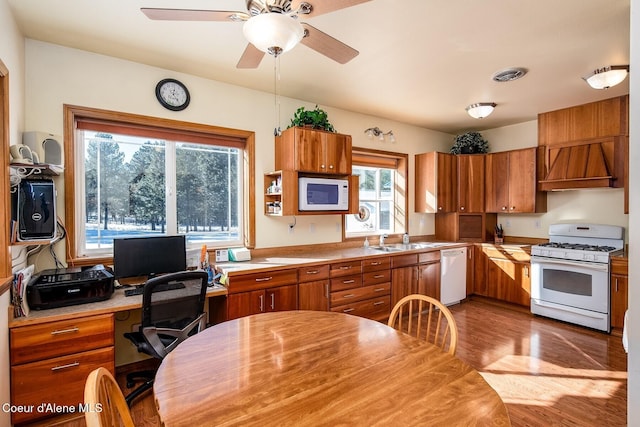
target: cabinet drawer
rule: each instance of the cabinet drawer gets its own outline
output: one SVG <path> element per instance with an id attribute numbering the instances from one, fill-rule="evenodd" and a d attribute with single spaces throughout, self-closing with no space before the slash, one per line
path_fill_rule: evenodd
<path id="1" fill-rule="evenodd" d="M 423 263 L 436 262 L 440 260 L 440 252 L 441 251 L 437 250 L 435 251 L 425 252 L 419 254 L 419 263 Z"/>
<path id="2" fill-rule="evenodd" d="M 369 272 L 382 270 L 389 269 L 391 264 L 390 257 L 382 257 L 376 258 L 366 259 L 362 261 L 362 272 Z"/>
<path id="3" fill-rule="evenodd" d="M 285 285 L 297 284 L 297 271 L 292 269 L 290 270 L 277 270 L 259 273 L 243 274 L 229 277 L 229 282 L 228 293 L 235 293 L 248 291 L 268 288 L 276 286 Z"/>
<path id="4" fill-rule="evenodd" d="M 332 292 L 330 298 L 332 307 L 349 303 L 363 300 L 390 294 L 390 283 L 379 284 L 351 289 L 338 292 Z"/>
<path id="5" fill-rule="evenodd" d="M 358 261 L 352 261 L 348 262 L 331 264 L 330 267 L 330 277 L 339 277 L 349 275 L 360 274 L 362 271 L 362 263 L 359 259 Z"/>
<path id="6" fill-rule="evenodd" d="M 303 267 L 298 269 L 298 281 L 299 283 L 325 279 L 329 278 L 329 265 L 327 263 L 326 265 Z"/>
<path id="7" fill-rule="evenodd" d="M 392 268 L 414 265 L 418 264 L 418 254 L 416 253 L 414 254 L 410 254 L 393 256 L 391 260 L 391 264 Z"/>
<path id="8" fill-rule="evenodd" d="M 521 250 L 514 249 L 500 248 L 502 249 L 494 248 L 486 248 L 486 246 L 483 250 L 486 255 L 490 258 L 495 258 L 508 260 L 515 261 L 522 261 L 526 262 L 530 261 L 530 256 L 528 253 Z"/>
<path id="9" fill-rule="evenodd" d="M 390 296 L 387 295 L 372 299 L 351 303 L 350 304 L 332 307 L 331 311 L 344 313 L 377 320 L 383 321 L 388 319 L 390 312 Z"/>
<path id="10" fill-rule="evenodd" d="M 388 270 L 375 271 L 367 273 L 363 273 L 363 286 L 367 286 L 369 285 L 387 282 L 391 281 L 391 271 L 387 269 Z"/>
<path id="11" fill-rule="evenodd" d="M 114 322 L 112 314 L 101 315 L 46 323 L 10 329 L 10 344 L 11 364 L 14 365 L 78 352 L 114 345 Z"/>
<path id="12" fill-rule="evenodd" d="M 614 274 L 627 276 L 628 274 L 628 260 L 626 259 L 617 259 L 613 256 L 611 259 L 611 274 Z"/>
<path id="13" fill-rule="evenodd" d="M 330 288 L 331 292 L 345 290 L 360 287 L 362 286 L 362 274 L 347 276 L 336 278 L 330 279 Z"/>
<path id="14" fill-rule="evenodd" d="M 86 379 L 90 372 L 99 367 L 104 367 L 114 374 L 114 346 L 104 348 L 16 366 L 11 367 L 11 393 L 13 405 L 35 405 L 32 413 L 18 412 L 12 413 L 12 420 L 14 424 L 54 414 L 38 412 L 37 408 L 41 403 L 74 406 L 78 412 L 78 404 L 84 402 L 83 392 Z"/>

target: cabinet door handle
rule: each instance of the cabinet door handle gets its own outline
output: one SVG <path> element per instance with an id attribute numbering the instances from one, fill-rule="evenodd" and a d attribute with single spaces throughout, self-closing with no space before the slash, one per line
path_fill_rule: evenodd
<path id="1" fill-rule="evenodd" d="M 333 169 L 334 167 L 335 166 L 331 165 L 330 164 L 329 169 Z"/>
<path id="2" fill-rule="evenodd" d="M 619 290 L 619 286 L 618 288 L 619 283 L 618 282 L 618 278 L 616 278 L 615 282 L 616 288 L 615 287 L 616 291 L 616 294 Z"/>
<path id="3" fill-rule="evenodd" d="M 79 366 L 81 364 L 78 362 L 74 362 L 69 364 L 63 365 L 55 366 L 51 368 L 51 371 L 56 371 L 71 368 Z"/>
<path id="4" fill-rule="evenodd" d="M 524 267 L 525 277 L 529 277 L 529 267 L 527 266 Z"/>
<path id="5" fill-rule="evenodd" d="M 511 211 L 515 210 L 515 206 L 511 206 L 510 210 L 513 210 Z"/>
<path id="6" fill-rule="evenodd" d="M 259 297 L 259 308 L 260 312 L 264 312 L 264 297 L 265 296 L 261 295 Z"/>
<path id="7" fill-rule="evenodd" d="M 384 288 L 378 288 L 373 290 L 375 291 L 373 292 L 382 292 L 387 290 Z"/>
<path id="8" fill-rule="evenodd" d="M 273 293 L 271 293 L 271 307 L 272 311 L 275 310 L 275 294 Z"/>
<path id="9" fill-rule="evenodd" d="M 374 306 L 381 305 L 385 303 L 384 301 L 378 301 L 373 303 Z"/>
<path id="10" fill-rule="evenodd" d="M 381 265 L 381 262 L 374 262 L 376 261 L 370 263 L 371 266 L 376 266 Z"/>
<path id="11" fill-rule="evenodd" d="M 325 295 L 328 300 L 329 297 L 329 285 L 327 284 L 325 284 Z"/>
<path id="12" fill-rule="evenodd" d="M 74 333 L 79 331 L 79 328 L 77 327 L 72 327 L 72 328 L 60 330 L 55 330 L 51 332 L 51 335 L 57 335 L 70 333 Z"/>
<path id="13" fill-rule="evenodd" d="M 342 266 L 341 265 L 340 270 L 345 270 L 350 269 L 353 267 L 350 265 L 346 265 L 348 266 Z"/>
<path id="14" fill-rule="evenodd" d="M 344 308 L 343 313 L 347 313 L 351 312 L 355 310 L 354 308 L 347 308 L 349 309 L 345 309 Z"/>
<path id="15" fill-rule="evenodd" d="M 501 210 L 504 211 L 508 210 L 507 209 L 507 207 L 506 206 L 502 206 Z"/>
<path id="16" fill-rule="evenodd" d="M 319 273 L 319 270 L 309 270 L 311 271 L 306 271 L 306 274 L 310 275 L 314 275 Z"/>
<path id="17" fill-rule="evenodd" d="M 348 295 L 344 295 L 343 298 L 347 299 L 355 297 L 355 294 L 346 294 Z"/>
<path id="18" fill-rule="evenodd" d="M 325 165 L 323 164 L 320 165 L 321 169 L 325 169 Z"/>
<path id="19" fill-rule="evenodd" d="M 380 275 L 376 275 L 375 274 L 374 279 L 378 279 L 383 278 L 386 276 L 382 274 L 378 274 Z"/>
<path id="20" fill-rule="evenodd" d="M 343 284 L 350 284 L 355 282 L 355 280 L 353 279 L 349 279 L 351 280 L 343 280 Z"/>
<path id="21" fill-rule="evenodd" d="M 271 275 L 270 277 L 258 278 L 255 279 L 256 282 L 261 282 L 273 280 L 272 279 Z"/>

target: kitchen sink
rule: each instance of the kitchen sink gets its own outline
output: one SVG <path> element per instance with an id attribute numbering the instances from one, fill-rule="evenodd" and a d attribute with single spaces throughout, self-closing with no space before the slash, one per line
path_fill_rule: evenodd
<path id="1" fill-rule="evenodd" d="M 453 244 L 449 242 L 423 242 L 421 243 L 415 243 L 405 244 L 399 243 L 391 244 L 387 244 L 383 246 L 373 246 L 372 249 L 387 252 L 395 252 L 420 249 L 435 248 L 443 246 L 448 246 Z"/>

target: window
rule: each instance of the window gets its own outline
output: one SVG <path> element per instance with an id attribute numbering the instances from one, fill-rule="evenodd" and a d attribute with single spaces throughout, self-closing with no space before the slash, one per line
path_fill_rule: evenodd
<path id="1" fill-rule="evenodd" d="M 354 237 L 367 235 L 390 234 L 397 234 L 406 232 L 406 216 L 407 204 L 406 193 L 407 155 L 403 154 L 354 148 L 352 156 L 353 174 L 359 176 L 359 203 L 360 211 L 357 215 L 345 215 L 345 237 Z"/>
<path id="2" fill-rule="evenodd" d="M 67 206 L 67 217 L 73 211 L 73 245 L 72 258 L 111 256 L 114 238 L 123 237 L 184 234 L 188 244 L 195 248 L 205 243 L 210 247 L 248 245 L 252 238 L 250 227 L 254 213 L 247 215 L 249 189 L 247 177 L 249 151 L 246 139 L 219 134 L 224 129 L 136 116 L 126 116 L 134 120 L 106 121 L 101 113 L 99 118 L 83 116 L 81 112 L 74 115 L 73 148 L 74 152 L 73 175 L 72 185 L 74 206 Z M 197 132 L 192 131 L 194 126 L 199 127 Z"/>

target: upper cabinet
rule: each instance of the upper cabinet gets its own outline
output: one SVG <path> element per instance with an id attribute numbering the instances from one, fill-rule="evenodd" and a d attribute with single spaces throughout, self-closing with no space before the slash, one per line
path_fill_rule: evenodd
<path id="1" fill-rule="evenodd" d="M 523 149 L 487 154 L 485 160 L 485 177 L 486 183 L 485 206 L 486 212 L 505 213 L 534 213 L 547 212 L 546 195 L 542 192 L 537 190 L 537 182 L 544 167 L 543 159 L 544 147 Z"/>
<path id="2" fill-rule="evenodd" d="M 437 152 L 422 153 L 415 156 L 415 212 L 433 213 L 457 212 L 457 160 L 455 155 Z"/>
<path id="3" fill-rule="evenodd" d="M 626 187 L 626 182 L 628 134 L 628 112 L 629 96 L 618 97 L 550 112 L 538 114 L 538 143 L 545 148 L 545 167 L 548 172 L 546 176 L 540 178 L 540 188 L 545 191 L 583 188 Z"/>
<path id="4" fill-rule="evenodd" d="M 460 213 L 480 213 L 485 211 L 485 155 L 471 154 L 469 155 L 456 155 L 457 159 L 458 202 L 457 211 Z"/>
<path id="5" fill-rule="evenodd" d="M 292 127 L 283 131 L 281 136 L 275 138 L 275 164 L 276 170 L 293 170 L 301 172 L 342 175 L 351 175 L 352 171 L 351 164 L 352 143 L 351 136 L 342 134 L 298 127 Z"/>

